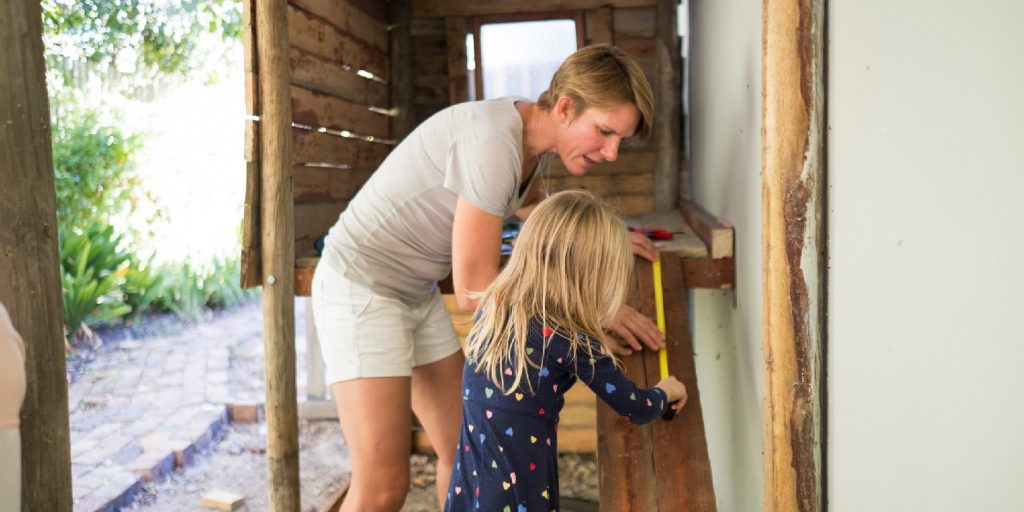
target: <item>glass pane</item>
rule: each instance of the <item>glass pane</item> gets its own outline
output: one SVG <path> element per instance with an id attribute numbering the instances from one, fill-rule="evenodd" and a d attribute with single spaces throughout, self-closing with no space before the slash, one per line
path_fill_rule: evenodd
<path id="1" fill-rule="evenodd" d="M 563 60 L 577 49 L 576 22 L 571 19 L 483 24 L 480 30 L 481 65 L 483 74 L 483 98 L 493 98 L 512 95 L 535 99 L 548 88 L 552 76 Z"/>

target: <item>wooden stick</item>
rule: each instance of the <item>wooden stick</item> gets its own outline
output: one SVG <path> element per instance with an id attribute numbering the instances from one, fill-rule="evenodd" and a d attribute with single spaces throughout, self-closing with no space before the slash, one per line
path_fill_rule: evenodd
<path id="1" fill-rule="evenodd" d="M 39 0 L 9 0 L 0 7 L 0 185 L 0 299 L 8 308 L 13 324 L 25 341 L 27 389 L 21 412 L 21 511 L 72 511 L 72 493 L 67 382 L 64 348 L 62 302 L 56 219 L 55 181 L 51 152 L 51 139 Z M 11 504 L 14 499 L 5 495 L 3 508 Z M 5 478 L 13 471 L 17 468 L 4 468 Z"/>
<path id="2" fill-rule="evenodd" d="M 711 257 L 716 259 L 721 258 L 732 257 L 734 241 L 733 226 L 727 222 L 721 220 L 709 213 L 696 203 L 690 200 L 683 200 L 680 204 L 679 210 L 685 220 L 707 247 Z"/>
<path id="3" fill-rule="evenodd" d="M 256 0 L 256 33 L 261 114 L 259 147 L 261 179 L 261 247 L 263 278 L 263 305 L 266 376 L 267 451 L 270 494 L 270 510 L 277 512 L 298 512 L 300 508 L 298 457 L 299 453 L 296 384 L 294 305 L 294 210 L 292 184 L 291 109 L 287 0 Z"/>

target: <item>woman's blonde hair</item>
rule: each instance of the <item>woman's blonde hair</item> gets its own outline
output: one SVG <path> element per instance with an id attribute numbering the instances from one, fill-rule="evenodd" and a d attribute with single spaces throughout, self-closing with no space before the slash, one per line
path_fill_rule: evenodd
<path id="1" fill-rule="evenodd" d="M 574 101 L 573 118 L 589 107 L 604 109 L 615 108 L 627 103 L 635 104 L 640 114 L 640 121 L 637 130 L 640 140 L 646 140 L 652 132 L 654 103 L 652 89 L 642 70 L 636 62 L 619 48 L 604 43 L 581 48 L 565 59 L 554 75 L 548 89 L 539 96 L 537 103 L 542 110 L 551 110 L 563 94 Z"/>
<path id="2" fill-rule="evenodd" d="M 535 367 L 544 358 L 528 358 L 526 348 L 531 321 L 535 320 L 571 341 L 570 353 L 585 361 L 594 356 L 589 339 L 601 342 L 605 353 L 611 354 L 602 326 L 611 319 L 627 298 L 633 266 L 633 258 L 625 224 L 605 203 L 591 193 L 582 191 L 564 191 L 553 195 L 539 204 L 529 217 L 517 239 L 508 263 L 482 296 L 476 320 L 469 334 L 467 357 L 478 371 L 484 371 L 492 381 L 508 395 L 525 380 L 531 393 L 534 385 L 526 379 L 528 363 Z M 511 368 L 515 375 L 510 384 L 505 379 L 504 368 Z"/>

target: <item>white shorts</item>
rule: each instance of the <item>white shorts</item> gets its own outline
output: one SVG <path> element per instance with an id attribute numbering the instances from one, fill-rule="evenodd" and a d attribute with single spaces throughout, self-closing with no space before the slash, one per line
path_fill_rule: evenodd
<path id="1" fill-rule="evenodd" d="M 413 368 L 438 361 L 455 353 L 461 348 L 449 314 L 439 291 L 421 304 L 412 307 L 398 299 L 384 296 L 348 279 L 328 265 L 318 265 L 312 285 L 312 303 L 316 327 L 326 367 L 326 381 L 331 383 L 362 378 L 411 376 Z"/>

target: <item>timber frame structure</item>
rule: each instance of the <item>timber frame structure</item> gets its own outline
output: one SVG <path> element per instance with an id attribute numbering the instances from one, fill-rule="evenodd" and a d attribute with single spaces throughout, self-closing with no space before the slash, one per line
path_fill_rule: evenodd
<path id="1" fill-rule="evenodd" d="M 299 510 L 293 300 L 313 271 L 300 262 L 313 254 L 312 242 L 329 227 L 394 144 L 432 113 L 452 103 L 472 99 L 464 36 L 478 17 L 577 11 L 583 19 L 585 43 L 614 43 L 639 60 L 655 89 L 657 114 L 654 139 L 577 181 L 553 168 L 548 188 L 587 188 L 609 199 L 627 214 L 641 216 L 668 212 L 683 216 L 709 253 L 678 263 L 687 287 L 729 288 L 734 282 L 731 242 L 713 242 L 731 227 L 689 203 L 687 163 L 680 150 L 682 71 L 676 30 L 676 0 L 391 0 L 245 0 L 246 104 L 251 118 L 246 127 L 247 188 L 242 281 L 247 286 L 263 285 L 267 374 L 268 453 L 272 511 Z M 763 169 L 765 382 L 764 411 L 765 510 L 824 510 L 822 386 L 823 322 L 823 111 L 824 1 L 768 0 L 763 7 Z M 71 510 L 70 448 L 62 338 L 53 179 L 38 0 L 9 0 L 0 10 L 0 217 L 0 297 L 26 341 L 28 392 L 22 415 L 23 467 L 23 510 Z"/>

